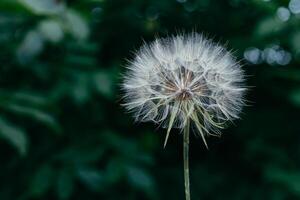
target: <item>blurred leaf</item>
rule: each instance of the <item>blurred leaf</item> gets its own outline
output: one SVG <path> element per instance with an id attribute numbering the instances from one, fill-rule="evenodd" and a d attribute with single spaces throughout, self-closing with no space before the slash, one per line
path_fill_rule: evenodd
<path id="1" fill-rule="evenodd" d="M 19 0 L 21 3 L 33 12 L 37 14 L 47 14 L 45 15 L 53 14 L 57 14 L 64 11 L 65 6 L 63 2 L 64 1 L 50 0 Z"/>
<path id="2" fill-rule="evenodd" d="M 35 57 L 43 50 L 44 46 L 44 39 L 40 33 L 36 31 L 31 31 L 29 32 L 28 32 L 24 39 L 22 43 L 19 47 L 17 51 L 17 57 L 19 61 L 21 64 L 25 64 L 32 60 Z"/>
<path id="3" fill-rule="evenodd" d="M 124 161 L 121 159 L 116 158 L 112 158 L 108 163 L 105 171 L 105 175 L 108 182 L 112 184 L 115 183 L 116 183 L 121 180 L 124 174 L 125 176 L 126 169 L 124 165 Z"/>
<path id="4" fill-rule="evenodd" d="M 73 192 L 74 188 L 74 176 L 70 169 L 62 169 L 58 175 L 57 180 L 57 194 L 59 198 L 59 199 L 63 200 L 70 199 L 71 196 Z"/>
<path id="5" fill-rule="evenodd" d="M 2 93 L 1 95 L 7 98 L 8 96 L 10 102 L 23 103 L 27 105 L 44 106 L 46 106 L 48 103 L 48 98 L 39 94 L 27 92 L 22 91 L 24 92 L 7 93 L 9 94 Z"/>
<path id="6" fill-rule="evenodd" d="M 111 73 L 107 71 L 100 71 L 96 73 L 94 73 L 93 77 L 94 85 L 97 91 L 105 97 L 111 99 L 113 98 L 114 94 L 114 83 L 113 81 L 114 79 Z"/>
<path id="7" fill-rule="evenodd" d="M 88 55 L 92 54 L 95 60 L 94 53 L 97 53 L 99 46 L 97 43 L 94 43 L 90 41 L 79 42 L 77 41 L 69 41 L 66 46 L 68 51 L 74 53 L 72 52 L 82 55 Z"/>
<path id="8" fill-rule="evenodd" d="M 15 104 L 9 104 L 11 105 L 7 105 L 7 109 L 19 114 L 33 119 L 41 123 L 42 123 L 53 130 L 57 133 L 58 133 L 61 131 L 61 127 L 60 126 L 54 117 L 49 114 L 37 109 L 29 107 L 19 105 Z"/>
<path id="9" fill-rule="evenodd" d="M 296 89 L 291 92 L 290 97 L 291 102 L 295 105 L 299 107 L 300 107 L 300 88 L 298 89 Z"/>
<path id="10" fill-rule="evenodd" d="M 65 61 L 68 65 L 70 65 L 74 67 L 75 66 L 84 66 L 82 67 L 86 68 L 90 66 L 92 66 L 92 67 L 96 65 L 96 59 L 90 56 L 78 55 L 74 54 L 76 55 L 74 55 L 71 54 L 66 56 Z"/>
<path id="11" fill-rule="evenodd" d="M 0 106 L 1 108 L 22 116 L 32 119 L 45 125 L 50 128 L 56 132 L 60 132 L 61 130 L 60 124 L 57 121 L 54 116 L 43 110 L 48 109 L 49 105 L 49 103 L 47 97 L 44 97 L 35 93 L 23 92 L 17 92 L 13 93 L 1 92 L 0 95 Z"/>
<path id="12" fill-rule="evenodd" d="M 78 171 L 78 176 L 81 181 L 87 186 L 87 188 L 93 191 L 98 191 L 102 189 L 103 189 L 104 182 L 104 178 L 103 174 L 99 170 L 90 168 L 79 168 Z"/>
<path id="13" fill-rule="evenodd" d="M 39 197 L 43 196 L 46 192 L 48 192 L 51 187 L 53 183 L 54 175 L 55 173 L 51 166 L 47 164 L 40 166 L 40 168 L 38 168 L 34 175 L 30 185 L 30 189 L 29 192 L 32 197 Z"/>
<path id="14" fill-rule="evenodd" d="M 89 35 L 89 28 L 87 25 L 87 24 L 80 15 L 76 12 L 72 10 L 68 10 L 66 13 L 66 27 L 69 31 L 75 38 L 80 40 L 87 39 L 87 38 Z"/>
<path id="15" fill-rule="evenodd" d="M 284 26 L 284 23 L 275 17 L 269 17 L 261 21 L 260 22 L 257 26 L 255 30 L 255 33 L 257 37 L 267 37 L 276 33 L 282 30 Z"/>
<path id="16" fill-rule="evenodd" d="M 6 140 L 18 150 L 21 155 L 24 155 L 27 151 L 27 147 L 28 143 L 26 135 L 26 133 L 21 129 L 16 126 L 9 123 L 5 120 L 2 118 L 0 118 L 0 138 L 2 138 Z"/>
<path id="17" fill-rule="evenodd" d="M 130 166 L 127 168 L 128 178 L 129 182 L 135 187 L 147 192 L 151 193 L 154 189 L 154 182 L 150 174 L 143 170 L 139 167 Z"/>
<path id="18" fill-rule="evenodd" d="M 23 13 L 24 10 L 25 12 L 25 10 L 22 5 L 21 6 L 19 0 L 1 0 L 0 4 L 0 8 L 1 10 L 10 11 L 21 13 Z"/>
<path id="19" fill-rule="evenodd" d="M 278 168 L 275 166 L 269 166 L 271 167 L 267 167 L 265 172 L 267 177 L 271 183 L 277 183 L 289 189 L 289 191 L 300 197 L 300 173 L 297 171 L 286 170 Z"/>
<path id="20" fill-rule="evenodd" d="M 86 102 L 89 99 L 90 95 L 90 91 L 88 85 L 89 87 L 89 78 L 86 74 L 82 73 L 78 74 L 74 74 L 74 82 L 72 86 L 71 84 L 71 94 L 74 99 L 76 103 L 82 104 Z"/>
<path id="21" fill-rule="evenodd" d="M 291 37 L 290 38 L 290 44 L 293 49 L 295 52 L 299 52 L 300 48 L 300 31 L 296 31 L 298 32 L 293 33 Z"/>
<path id="22" fill-rule="evenodd" d="M 63 38 L 64 37 L 64 33 L 62 27 L 62 25 L 56 20 L 43 20 L 45 21 L 41 21 L 38 26 L 38 29 L 44 38 L 51 42 L 56 43 L 60 42 Z"/>
<path id="23" fill-rule="evenodd" d="M 63 162 L 67 163 L 71 162 L 71 163 L 76 165 L 77 164 L 90 163 L 95 162 L 100 159 L 103 156 L 104 152 L 104 148 L 98 145 L 97 146 L 96 150 L 95 147 L 93 144 L 88 145 L 90 146 L 83 146 L 85 145 L 79 146 L 72 146 L 69 148 L 65 149 L 62 153 L 57 156 L 57 158 Z"/>

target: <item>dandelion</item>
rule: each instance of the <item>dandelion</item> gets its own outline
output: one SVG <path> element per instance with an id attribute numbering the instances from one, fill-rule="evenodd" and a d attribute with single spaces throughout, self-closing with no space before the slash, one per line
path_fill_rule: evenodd
<path id="1" fill-rule="evenodd" d="M 187 35 L 183 34 L 161 39 L 157 39 L 153 42 L 149 44 L 144 44 L 139 51 L 135 54 L 135 58 L 129 63 L 128 70 L 124 77 L 124 81 L 122 86 L 124 91 L 125 106 L 128 110 L 133 112 L 136 121 L 146 122 L 151 121 L 167 129 L 164 146 L 166 145 L 172 128 L 179 128 L 183 133 L 183 146 L 185 189 L 186 200 L 190 200 L 189 177 L 189 162 L 188 158 L 190 129 L 194 130 L 196 134 L 200 135 L 206 147 L 208 147 L 205 137 L 210 135 L 219 136 L 221 135 L 220 129 L 225 128 L 227 123 L 237 118 L 244 103 L 243 96 L 245 89 L 243 85 L 244 75 L 240 65 L 233 56 L 231 52 L 229 52 L 223 47 L 200 34 L 194 33 Z"/>

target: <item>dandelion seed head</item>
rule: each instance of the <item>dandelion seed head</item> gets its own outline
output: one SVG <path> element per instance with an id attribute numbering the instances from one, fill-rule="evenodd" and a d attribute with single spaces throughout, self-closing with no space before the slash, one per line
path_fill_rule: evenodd
<path id="1" fill-rule="evenodd" d="M 226 126 L 226 122 L 231 121 L 239 117 L 239 114 L 244 103 L 243 96 L 245 89 L 243 85 L 244 79 L 244 74 L 239 63 L 232 54 L 223 47 L 200 34 L 193 33 L 188 35 L 179 35 L 166 38 L 158 39 L 149 44 L 144 44 L 136 53 L 134 59 L 128 64 L 128 70 L 124 76 L 124 81 L 122 87 L 124 91 L 125 106 L 128 110 L 133 112 L 136 120 L 144 122 L 148 121 L 152 121 L 168 129 L 168 133 L 171 128 L 178 128 L 183 129 L 189 121 L 200 136 L 211 135 L 220 135 L 220 130 Z"/>

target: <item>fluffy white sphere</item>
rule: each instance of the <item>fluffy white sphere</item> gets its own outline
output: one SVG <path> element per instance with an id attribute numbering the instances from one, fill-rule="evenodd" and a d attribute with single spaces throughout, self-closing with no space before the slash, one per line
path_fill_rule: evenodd
<path id="1" fill-rule="evenodd" d="M 133 112 L 137 121 L 152 121 L 168 128 L 167 137 L 172 128 L 184 128 L 189 122 L 193 126 L 197 133 L 201 135 L 205 143 L 205 135 L 221 135 L 218 130 L 225 127 L 226 122 L 238 118 L 241 109 L 244 104 L 243 97 L 245 89 L 243 85 L 244 75 L 240 65 L 229 51 L 200 34 L 194 33 L 187 35 L 180 35 L 156 40 L 149 44 L 145 44 L 135 55 L 135 57 L 128 66 L 128 70 L 124 76 L 125 79 L 122 86 L 125 93 L 125 106 L 128 110 Z"/>

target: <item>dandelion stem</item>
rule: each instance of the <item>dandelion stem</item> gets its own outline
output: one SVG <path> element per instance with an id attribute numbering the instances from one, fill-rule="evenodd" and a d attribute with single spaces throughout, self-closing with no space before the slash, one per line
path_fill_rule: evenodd
<path id="1" fill-rule="evenodd" d="M 184 169 L 184 174 L 185 192 L 185 198 L 186 200 L 190 200 L 190 188 L 189 171 L 189 137 L 190 125 L 190 121 L 188 120 L 186 125 L 184 129 L 183 140 L 183 151 Z"/>

